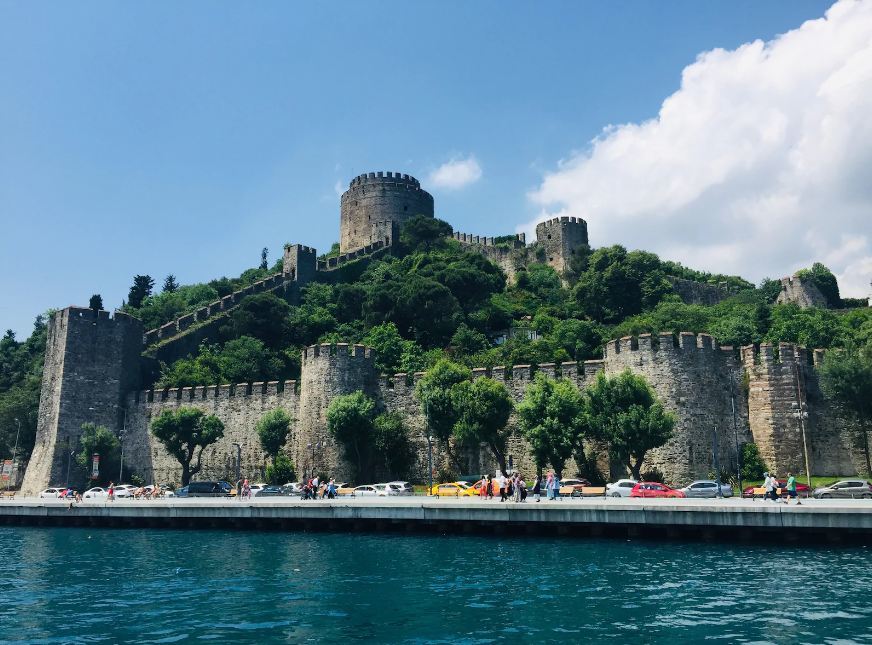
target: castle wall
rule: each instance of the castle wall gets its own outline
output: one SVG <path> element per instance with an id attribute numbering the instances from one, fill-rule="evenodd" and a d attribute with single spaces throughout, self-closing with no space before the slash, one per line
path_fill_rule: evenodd
<path id="1" fill-rule="evenodd" d="M 506 275 L 509 282 L 514 282 L 517 270 L 526 267 L 531 261 L 533 255 L 526 246 L 524 234 L 517 234 L 514 246 L 495 245 L 493 239 L 495 238 L 455 232 L 452 237 L 462 244 L 465 249 L 480 254 L 501 268 Z"/>
<path id="2" fill-rule="evenodd" d="M 340 240 L 340 250 L 345 253 L 364 247 L 375 241 L 372 235 L 384 235 L 383 229 L 373 229 L 375 223 L 392 222 L 399 224 L 416 215 L 434 216 L 434 206 L 433 197 L 421 188 L 419 181 L 409 175 L 389 172 L 385 173 L 380 172 L 361 175 L 352 180 L 348 189 L 341 197 Z"/>
<path id="3" fill-rule="evenodd" d="M 35 444 L 22 485 L 24 494 L 35 494 L 47 486 L 65 484 L 69 451 L 78 449 L 82 423 L 93 423 L 104 426 L 116 433 L 121 429 L 123 413 L 123 395 L 136 387 L 139 374 L 139 357 L 142 346 L 142 324 L 136 319 L 118 311 L 112 318 L 108 312 L 78 307 L 68 307 L 53 314 L 48 323 L 48 334 Z"/>
<path id="4" fill-rule="evenodd" d="M 780 343 L 777 356 L 772 345 L 762 344 L 757 352 L 753 346 L 742 347 L 742 359 L 748 379 L 748 405 L 750 425 L 754 440 L 765 463 L 781 477 L 790 471 L 796 474 L 805 471 L 803 428 L 812 473 L 819 476 L 852 474 L 862 470 L 863 458 L 858 449 L 852 448 L 851 421 L 833 402 L 826 399 L 820 391 L 816 372 L 809 367 L 806 349 L 789 344 Z"/>
<path id="5" fill-rule="evenodd" d="M 219 418 L 225 425 L 224 437 L 203 451 L 202 460 L 204 467 L 193 479 L 235 481 L 236 449 L 234 443 L 241 445 L 241 475 L 256 479 L 262 479 L 269 457 L 262 451 L 255 429 L 256 424 L 267 412 L 280 408 L 285 409 L 293 420 L 287 447 L 294 445 L 299 415 L 299 399 L 295 381 L 273 382 L 247 384 L 205 386 L 131 392 L 127 398 L 127 432 L 124 443 L 125 463 L 148 483 L 179 484 L 181 480 L 181 468 L 178 462 L 149 431 L 152 421 L 166 410 L 176 410 L 182 407 L 194 407 Z"/>
<path id="6" fill-rule="evenodd" d="M 716 285 L 678 278 L 673 276 L 667 276 L 667 280 L 671 283 L 676 294 L 687 304 L 702 305 L 714 305 L 729 297 L 730 293 L 727 289 Z"/>
<path id="7" fill-rule="evenodd" d="M 640 335 L 638 339 L 627 337 L 607 343 L 605 354 L 605 374 L 612 377 L 627 369 L 645 377 L 667 409 L 676 415 L 676 424 L 673 436 L 663 447 L 649 451 L 642 469 L 658 468 L 669 482 L 683 482 L 706 477 L 714 470 L 712 450 L 714 434 L 717 426 L 717 448 L 721 469 L 734 469 L 736 460 L 735 437 L 738 430 L 740 443 L 749 442 L 751 437 L 739 395 L 740 368 L 731 348 L 718 348 L 710 335 L 682 333 L 677 344 L 670 333 L 663 333 L 656 340 L 649 334 Z M 735 427 L 731 398 L 733 394 L 736 398 Z"/>

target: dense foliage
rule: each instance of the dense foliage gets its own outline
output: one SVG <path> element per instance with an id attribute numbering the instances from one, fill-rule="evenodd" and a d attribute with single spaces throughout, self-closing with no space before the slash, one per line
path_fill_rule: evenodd
<path id="1" fill-rule="evenodd" d="M 206 415 L 202 410 L 188 407 L 181 407 L 176 410 L 165 410 L 152 422 L 151 431 L 167 450 L 182 466 L 181 482 L 182 486 L 188 485 L 192 476 L 196 475 L 201 469 L 201 457 L 204 448 L 213 444 L 223 437 L 224 424 L 215 415 Z"/>

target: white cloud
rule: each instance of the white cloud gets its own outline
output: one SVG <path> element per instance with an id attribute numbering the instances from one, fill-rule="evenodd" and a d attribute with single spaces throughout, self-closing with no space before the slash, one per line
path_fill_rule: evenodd
<path id="1" fill-rule="evenodd" d="M 430 173 L 428 183 L 431 187 L 453 190 L 460 189 L 478 181 L 482 176 L 482 169 L 474 156 L 470 155 L 466 159 L 454 158 L 443 164 Z"/>
<path id="2" fill-rule="evenodd" d="M 657 116 L 649 121 L 606 127 L 586 151 L 574 152 L 546 177 L 529 196 L 541 209 L 539 220 L 561 214 L 585 217 L 594 246 L 619 243 L 631 248 L 642 248 L 701 269 L 739 274 L 758 282 L 763 276 L 779 277 L 822 260 L 838 275 L 844 296 L 866 296 L 872 276 L 872 23 L 872 2 L 841 1 L 834 5 L 821 19 L 811 21 L 766 43 L 757 40 L 731 51 L 717 49 L 705 52 L 683 70 L 681 87 L 664 101 Z"/>
<path id="3" fill-rule="evenodd" d="M 341 180 L 336 180 L 333 188 L 334 192 L 337 197 L 341 197 L 344 191 L 344 186 Z"/>

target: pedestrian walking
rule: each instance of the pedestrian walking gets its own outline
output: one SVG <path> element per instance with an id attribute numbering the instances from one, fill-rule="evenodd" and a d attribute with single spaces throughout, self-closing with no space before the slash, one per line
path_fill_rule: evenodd
<path id="1" fill-rule="evenodd" d="M 766 472 L 764 475 L 764 485 L 765 491 L 764 496 L 764 500 L 770 500 L 776 503 L 777 499 L 777 492 L 776 494 L 777 481 L 773 474 Z"/>
<path id="2" fill-rule="evenodd" d="M 499 487 L 501 502 L 505 502 L 507 498 L 507 481 L 505 476 L 502 472 L 498 475 L 497 482 Z"/>
<path id="3" fill-rule="evenodd" d="M 337 493 L 335 483 L 335 479 L 331 478 L 327 487 L 327 495 L 328 499 L 335 499 Z"/>
<path id="4" fill-rule="evenodd" d="M 114 482 L 110 481 L 109 485 L 108 486 L 108 500 L 110 501 L 114 501 L 114 491 L 115 493 L 114 486 Z"/>
<path id="5" fill-rule="evenodd" d="M 519 473 L 518 481 L 518 485 L 520 492 L 520 502 L 526 502 L 527 494 L 526 482 Z"/>
<path id="6" fill-rule="evenodd" d="M 516 473 L 513 478 L 513 484 L 514 500 L 516 503 L 521 501 L 521 478 L 519 473 Z"/>
<path id="7" fill-rule="evenodd" d="M 801 502 L 798 497 L 797 490 L 796 480 L 794 476 L 791 472 L 788 472 L 788 478 L 786 484 L 787 491 L 788 497 L 785 503 L 789 503 L 790 499 L 796 499 L 796 505 L 801 505 Z"/>
<path id="8" fill-rule="evenodd" d="M 555 476 L 553 482 L 554 498 L 559 501 L 561 500 L 561 494 L 560 489 L 561 487 L 559 475 L 555 473 Z"/>
<path id="9" fill-rule="evenodd" d="M 536 479 L 534 483 L 533 490 L 533 495 L 536 502 L 540 502 L 542 479 L 541 474 L 537 474 Z"/>
<path id="10" fill-rule="evenodd" d="M 493 481 L 491 476 L 487 474 L 487 480 L 486 489 L 487 499 L 492 500 L 494 495 L 493 494 Z"/>
<path id="11" fill-rule="evenodd" d="M 482 475 L 479 481 L 479 495 L 480 499 L 486 499 L 487 493 L 487 481 L 485 475 Z"/>
<path id="12" fill-rule="evenodd" d="M 243 482 L 242 489 L 242 497 L 250 501 L 251 497 L 251 490 L 250 483 L 246 477 Z"/>
<path id="13" fill-rule="evenodd" d="M 546 494 L 549 501 L 553 499 L 553 475 L 550 471 L 547 476 L 546 482 L 545 487 L 546 485 Z"/>
<path id="14" fill-rule="evenodd" d="M 241 501 L 242 495 L 242 490 L 243 480 L 240 478 L 236 483 L 236 496 L 238 501 Z"/>

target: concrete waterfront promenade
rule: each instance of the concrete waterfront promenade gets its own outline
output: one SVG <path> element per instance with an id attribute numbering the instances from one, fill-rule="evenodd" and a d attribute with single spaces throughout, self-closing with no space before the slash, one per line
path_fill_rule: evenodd
<path id="1" fill-rule="evenodd" d="M 497 535 L 558 535 L 687 539 L 755 540 L 776 535 L 779 542 L 853 542 L 872 543 L 872 502 L 865 500 L 807 500 L 800 506 L 741 499 L 707 500 L 679 499 L 568 499 L 517 504 L 471 499 L 416 497 L 397 498 L 345 498 L 313 501 L 273 497 L 240 501 L 229 499 L 178 498 L 152 501 L 131 500 L 91 501 L 73 504 L 59 500 L 19 499 L 0 502 L 0 525 L 175 528 L 198 529 L 230 528 L 235 529 L 474 533 Z"/>

